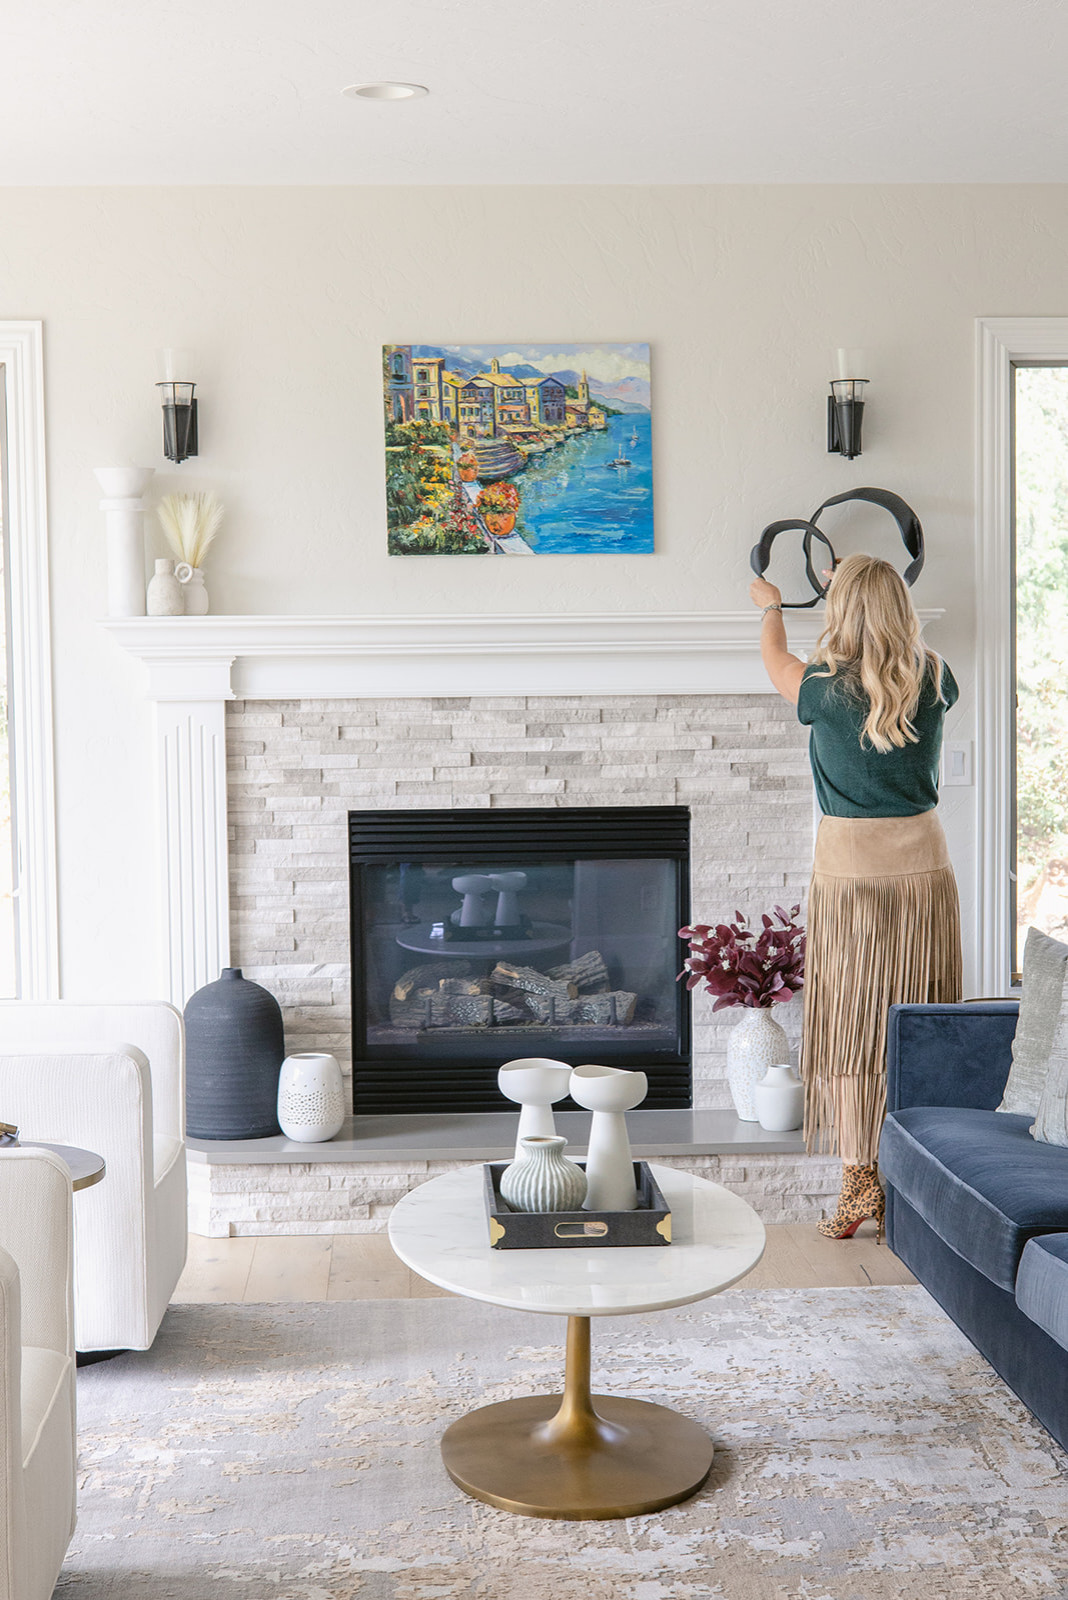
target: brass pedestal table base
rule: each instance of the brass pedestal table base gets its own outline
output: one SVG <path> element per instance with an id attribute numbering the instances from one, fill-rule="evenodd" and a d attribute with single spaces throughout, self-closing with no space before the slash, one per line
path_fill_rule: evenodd
<path id="1" fill-rule="evenodd" d="M 471 1496 L 510 1512 L 537 1517 L 576 1520 L 612 1519 L 656 1511 L 689 1497 L 705 1482 L 713 1463 L 713 1442 L 694 1422 L 667 1408 L 640 1400 L 590 1394 L 590 1317 L 569 1316 L 564 1396 L 532 1396 L 484 1407 L 461 1418 L 446 1431 L 441 1446 L 444 1464 L 452 1480 Z"/>

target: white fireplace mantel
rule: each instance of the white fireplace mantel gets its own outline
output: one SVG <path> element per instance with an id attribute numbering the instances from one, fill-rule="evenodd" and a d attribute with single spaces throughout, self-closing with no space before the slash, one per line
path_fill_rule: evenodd
<path id="1" fill-rule="evenodd" d="M 595 695 L 764 692 L 769 687 L 759 659 L 759 615 L 747 613 L 626 613 L 558 615 L 473 615 L 306 617 L 211 616 L 200 618 L 134 618 L 108 621 L 105 626 L 125 649 L 146 662 L 149 696 L 155 700 L 443 696 L 575 693 Z M 819 626 L 807 611 L 789 622 L 792 644 L 801 651 L 811 649 Z"/>
<path id="2" fill-rule="evenodd" d="M 197 987 L 216 978 L 229 959 L 225 703 L 232 700 L 548 695 L 616 696 L 742 694 L 772 691 L 759 659 L 759 614 L 750 612 L 714 612 L 308 617 L 225 616 L 109 619 L 103 625 L 121 647 L 141 660 L 147 670 L 147 696 L 154 701 L 162 868 L 161 928 L 164 984 L 179 1007 Z M 808 610 L 787 614 L 791 648 L 805 655 L 812 649 L 823 618 Z M 926 623 L 944 614 L 930 609 L 919 614 Z"/>

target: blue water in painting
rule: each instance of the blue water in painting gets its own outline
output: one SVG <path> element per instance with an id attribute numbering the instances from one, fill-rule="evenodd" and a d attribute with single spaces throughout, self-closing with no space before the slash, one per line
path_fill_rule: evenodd
<path id="1" fill-rule="evenodd" d="M 646 553 L 653 552 L 653 520 L 651 418 L 649 413 L 611 415 L 604 431 L 577 436 L 529 464 L 513 481 L 522 494 L 517 528 L 536 553 Z M 605 464 L 621 451 L 633 465 L 613 470 Z"/>

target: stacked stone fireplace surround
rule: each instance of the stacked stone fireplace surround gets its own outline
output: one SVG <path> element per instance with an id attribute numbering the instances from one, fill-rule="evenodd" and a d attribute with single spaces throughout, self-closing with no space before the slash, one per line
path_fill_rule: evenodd
<path id="1" fill-rule="evenodd" d="M 464 698 L 232 701 L 227 710 L 231 960 L 281 999 L 288 1050 L 328 1049 L 351 1071 L 348 927 L 347 813 L 349 809 L 609 805 L 687 805 L 692 813 L 692 904 L 695 921 L 803 902 L 811 860 L 813 812 L 804 733 L 785 704 L 769 694 L 663 695 L 600 700 L 589 696 L 492 696 Z M 328 1162 L 310 1157 L 294 1164 L 190 1165 L 193 1210 L 201 1231 L 230 1235 L 381 1232 L 394 1200 L 422 1181 L 462 1161 Z M 840 1168 L 832 1158 L 768 1153 L 662 1158 L 738 1190 L 768 1222 L 812 1221 L 837 1193 Z M 711 997 L 694 993 L 694 1106 L 701 1109 L 729 1108 L 724 1049 L 736 1012 L 713 1014 Z M 797 1001 L 776 1010 L 796 1049 L 801 1011 Z"/>

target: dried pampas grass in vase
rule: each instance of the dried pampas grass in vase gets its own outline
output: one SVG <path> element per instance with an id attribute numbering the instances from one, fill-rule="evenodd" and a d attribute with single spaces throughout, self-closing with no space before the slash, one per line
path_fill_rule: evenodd
<path id="1" fill-rule="evenodd" d="M 205 615 L 209 608 L 208 595 L 204 585 L 202 568 L 204 559 L 219 530 L 224 508 L 213 492 L 192 494 L 171 494 L 164 497 L 158 507 L 158 516 L 167 539 L 177 558 L 175 574 L 184 585 L 186 615 Z"/>

